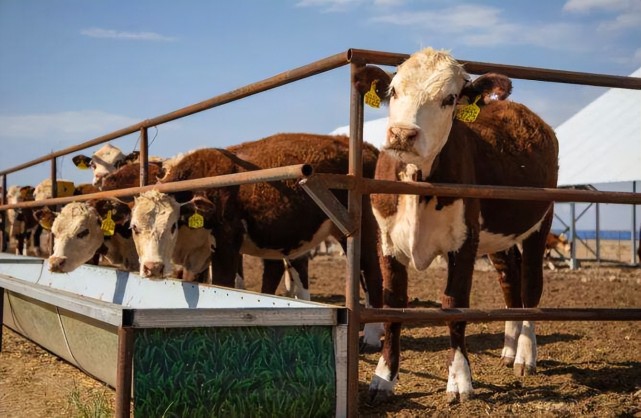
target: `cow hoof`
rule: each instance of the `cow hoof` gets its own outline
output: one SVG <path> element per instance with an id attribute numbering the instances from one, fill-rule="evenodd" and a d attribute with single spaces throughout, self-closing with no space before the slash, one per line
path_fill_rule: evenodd
<path id="1" fill-rule="evenodd" d="M 458 402 L 462 403 L 468 401 L 473 398 L 473 392 L 457 393 L 459 392 L 447 392 L 447 401 L 450 405 L 455 404 Z"/>
<path id="2" fill-rule="evenodd" d="M 362 354 L 368 354 L 377 353 L 381 351 L 382 345 L 379 341 L 379 345 L 373 345 L 366 342 L 361 338 L 359 344 L 359 353 Z"/>
<path id="3" fill-rule="evenodd" d="M 527 365 L 523 363 L 514 363 L 514 372 L 515 376 L 519 377 L 531 375 L 535 375 L 536 373 L 536 366 L 531 365 Z"/>
<path id="4" fill-rule="evenodd" d="M 511 368 L 514 366 L 515 358 L 513 357 L 504 357 L 506 356 L 500 358 L 504 366 Z"/>
<path id="5" fill-rule="evenodd" d="M 389 381 L 376 375 L 374 375 L 370 384 L 368 396 L 368 403 L 371 405 L 376 405 L 382 403 L 386 401 L 393 396 L 394 392 L 395 381 Z"/>

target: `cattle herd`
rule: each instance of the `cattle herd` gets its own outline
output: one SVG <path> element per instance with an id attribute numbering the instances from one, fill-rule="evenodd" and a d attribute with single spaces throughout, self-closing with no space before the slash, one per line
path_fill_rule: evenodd
<path id="1" fill-rule="evenodd" d="M 179 192 L 166 194 L 153 190 L 129 199 L 97 199 L 66 204 L 57 212 L 52 208 L 7 210 L 5 230 L 17 252 L 26 255 L 29 245 L 39 257 L 50 250 L 43 242 L 53 237 L 53 250 L 48 259 L 51 272 L 67 273 L 86 263 L 109 265 L 152 279 L 167 277 L 242 288 L 242 254 L 263 258 L 263 292 L 274 294 L 284 273 L 291 296 L 310 299 L 307 270 L 308 254 L 332 236 L 345 248 L 347 240 L 294 180 Z M 365 66 L 353 82 L 363 94 L 373 86 L 390 109 L 386 144 L 379 150 L 365 142 L 363 148 L 363 176 L 371 178 L 401 181 L 537 187 L 556 187 L 558 167 L 558 144 L 553 130 L 527 107 L 509 100 L 511 81 L 500 74 L 486 74 L 473 80 L 448 53 L 427 48 L 412 55 L 391 75 L 374 66 Z M 362 283 L 370 306 L 404 308 L 408 303 L 407 268 L 426 269 L 438 255 L 447 259 L 448 271 L 441 304 L 445 308 L 469 308 L 474 258 L 487 255 L 497 269 L 501 289 L 507 307 L 536 307 L 541 296 L 544 253 L 561 240 L 548 240 L 554 206 L 548 202 L 386 194 L 374 194 L 363 198 L 362 235 Z M 311 164 L 318 173 L 347 173 L 350 142 L 347 137 L 299 133 L 284 133 L 223 149 L 213 148 L 195 150 L 166 159 L 149 159 L 148 184 L 172 182 L 303 163 Z M 138 186 L 140 167 L 137 153 L 126 155 L 109 143 L 89 157 L 81 155 L 72 158 L 77 167 L 93 169 L 93 184 L 57 189 L 70 195 Z M 391 396 L 399 376 L 401 322 L 366 327 L 365 343 L 383 348 L 369 391 L 373 403 Z M 502 361 L 519 375 L 536 372 L 536 335 L 533 321 L 507 321 Z M 450 322 L 451 350 L 448 361 L 447 394 L 450 399 L 464 401 L 473 394 L 472 376 L 465 344 L 465 322 Z M 7 191 L 8 203 L 51 197 L 51 183 L 31 187 L 12 187 Z M 333 191 L 338 200 L 347 205 L 347 191 Z"/>

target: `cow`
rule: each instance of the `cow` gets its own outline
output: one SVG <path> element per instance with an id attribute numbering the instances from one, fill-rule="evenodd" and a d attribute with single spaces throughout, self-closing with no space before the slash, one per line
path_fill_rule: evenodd
<path id="1" fill-rule="evenodd" d="M 126 155 L 118 148 L 110 144 L 106 144 L 90 157 L 83 154 L 76 155 L 72 159 L 77 168 L 84 169 L 92 168 L 93 174 L 92 184 L 102 189 L 103 181 L 106 177 L 114 172 L 121 167 L 125 165 L 139 162 L 139 151 L 134 151 Z M 157 163 L 162 163 L 164 159 L 157 157 L 151 157 L 148 162 Z"/>
<path id="2" fill-rule="evenodd" d="M 506 100 L 491 100 L 497 93 L 490 78 L 479 78 L 471 83 L 465 69 L 449 53 L 428 48 L 412 55 L 396 69 L 398 73 L 382 82 L 389 84 L 389 118 L 386 142 L 379 156 L 374 178 L 393 181 L 538 187 L 556 187 L 558 168 L 558 144 L 553 130 L 526 106 Z M 499 274 L 499 280 L 507 307 L 537 307 L 542 293 L 542 263 L 546 237 L 551 225 L 553 206 L 551 202 L 385 194 L 374 194 L 371 198 L 374 212 L 381 230 L 384 307 L 407 308 L 408 265 L 422 271 L 440 254 L 447 260 L 447 280 L 441 299 L 442 309 L 469 307 L 474 261 L 478 255 L 488 254 Z M 464 401 L 473 395 L 472 378 L 465 343 L 465 322 L 452 320 L 449 324 L 450 346 L 446 392 L 450 402 Z M 536 339 L 533 321 L 508 321 L 506 327 L 502 359 L 518 376 L 536 372 Z M 369 388 L 371 402 L 382 401 L 393 394 L 399 373 L 401 323 L 386 323 L 382 353 Z M 457 107 L 457 102 L 464 97 L 471 98 L 465 106 Z"/>
<path id="3" fill-rule="evenodd" d="M 345 249 L 345 238 L 294 180 L 284 182 L 260 183 L 167 194 L 150 191 L 136 197 L 132 214 L 131 225 L 140 259 L 141 275 L 150 277 L 166 275 L 171 266 L 169 262 L 181 225 L 190 223 L 193 216 L 201 220 L 195 224 L 211 232 L 215 249 L 211 254 L 214 284 L 233 287 L 241 253 L 256 256 L 267 260 L 264 268 L 283 268 L 282 258 L 293 261 L 315 247 L 330 235 L 337 237 Z M 169 182 L 243 172 L 302 163 L 312 164 L 317 173 L 347 173 L 349 146 L 347 137 L 296 133 L 285 133 L 223 149 L 200 149 L 184 155 L 160 181 Z M 380 308 L 380 272 L 377 259 L 377 230 L 367 197 L 363 202 L 363 271 L 371 304 Z M 376 159 L 378 152 L 375 147 L 365 143 L 363 154 L 365 176 L 373 177 Z M 273 294 L 279 282 L 270 281 L 265 271 L 261 292 Z M 366 345 L 379 345 L 380 336 L 372 337 L 370 333 L 365 340 Z M 347 200 L 347 191 L 339 190 L 334 193 L 344 205 Z"/>
<path id="4" fill-rule="evenodd" d="M 54 239 L 54 252 L 49 258 L 49 270 L 58 273 L 68 273 L 99 255 L 110 265 L 128 271 L 135 271 L 139 270 L 138 257 L 129 228 L 130 208 L 127 202 L 117 199 L 97 199 L 84 202 L 75 202 L 64 206 L 53 222 L 51 229 Z M 124 166 L 103 180 L 103 191 L 138 186 L 140 166 L 138 162 Z M 148 170 L 147 182 L 154 182 L 161 171 L 161 164 L 151 163 Z M 85 191 L 95 191 L 95 189 L 85 186 Z"/>
<path id="5" fill-rule="evenodd" d="M 552 253 L 553 251 L 562 256 L 570 252 L 572 248 L 572 244 L 567 238 L 565 234 L 557 234 L 549 232 L 546 239 L 544 256 L 545 264 L 551 271 L 557 268 L 553 262 L 553 257 Z"/>
<path id="6" fill-rule="evenodd" d="M 10 248 L 15 246 L 15 253 L 19 255 L 28 255 L 28 249 L 32 232 L 36 225 L 36 223 L 33 218 L 33 212 L 31 208 L 16 208 L 6 210 L 6 226 L 8 238 L 7 242 Z M 34 200 L 34 188 L 31 186 L 20 186 L 12 185 L 7 190 L 7 204 L 14 204 Z"/>

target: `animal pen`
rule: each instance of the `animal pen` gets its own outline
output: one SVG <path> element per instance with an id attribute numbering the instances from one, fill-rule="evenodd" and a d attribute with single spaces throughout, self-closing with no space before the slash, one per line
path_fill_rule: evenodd
<path id="1" fill-rule="evenodd" d="M 148 129 L 172 121 L 349 64 L 352 74 L 367 64 L 397 66 L 409 57 L 405 54 L 350 49 L 346 51 L 163 115 L 139 123 L 2 171 L 2 217 L 7 209 L 64 204 L 76 200 L 129 196 L 153 189 L 164 193 L 207 187 L 222 187 L 237 184 L 298 179 L 303 188 L 347 237 L 347 266 L 345 286 L 346 308 L 317 304 L 221 288 L 169 281 L 151 282 L 131 273 L 86 266 L 74 273 L 73 285 L 45 271 L 45 260 L 31 257 L 3 255 L 0 259 L 0 286 L 3 290 L 3 322 L 84 370 L 88 364 L 102 363 L 106 369 L 87 371 L 116 388 L 116 416 L 130 416 L 132 391 L 134 395 L 134 413 L 142 411 L 150 403 L 163 401 L 153 397 L 162 390 L 177 391 L 176 387 L 159 387 L 158 371 L 145 360 L 154 356 L 154 344 L 163 339 L 178 342 L 199 340 L 216 347 L 214 330 L 224 328 L 232 334 L 245 333 L 246 338 L 270 333 L 282 339 L 287 326 L 304 326 L 307 333 L 314 334 L 324 363 L 310 366 L 329 370 L 314 383 L 325 391 L 319 397 L 330 397 L 329 405 L 307 405 L 340 416 L 358 416 L 358 392 L 359 330 L 363 323 L 391 321 L 399 322 L 426 321 L 437 325 L 451 320 L 477 322 L 515 320 L 569 321 L 596 321 L 641 320 L 641 309 L 503 309 L 491 310 L 457 309 L 378 309 L 361 307 L 359 289 L 361 244 L 360 240 L 361 196 L 373 193 L 389 193 L 500 199 L 521 199 L 542 201 L 641 204 L 641 193 L 630 193 L 383 181 L 363 178 L 361 170 L 362 129 L 364 116 L 363 96 L 351 83 L 349 172 L 344 175 L 317 174 L 308 164 L 158 185 L 147 185 Z M 69 197 L 56 197 L 56 158 L 134 133 L 140 133 L 140 187 Z M 522 67 L 460 60 L 469 74 L 496 72 L 519 79 L 633 89 L 641 89 L 641 79 L 635 78 Z M 50 163 L 54 199 L 5 205 L 7 176 L 17 171 L 46 162 Z M 109 350 L 102 360 L 89 357 L 88 334 Z M 348 189 L 349 205 L 345 209 L 331 194 L 330 189 Z M 140 299 L 145 292 L 162 294 L 157 304 L 146 304 Z M 73 336 L 63 335 L 66 329 L 87 333 Z M 202 406 L 193 403 L 194 411 Z"/>

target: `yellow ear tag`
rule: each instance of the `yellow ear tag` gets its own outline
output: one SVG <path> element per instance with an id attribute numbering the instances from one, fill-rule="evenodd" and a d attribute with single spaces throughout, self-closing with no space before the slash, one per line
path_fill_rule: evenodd
<path id="1" fill-rule="evenodd" d="M 462 121 L 467 123 L 475 121 L 480 113 L 480 107 L 476 104 L 481 97 L 481 95 L 479 95 L 475 98 L 474 102 L 468 105 L 458 107 L 455 114 L 455 118 Z"/>
<path id="2" fill-rule="evenodd" d="M 39 223 L 42 227 L 44 229 L 48 231 L 50 231 L 52 226 L 50 219 L 43 219 L 39 221 Z"/>
<path id="3" fill-rule="evenodd" d="M 116 225 L 114 221 L 112 220 L 111 215 L 111 211 L 107 211 L 107 217 L 102 221 L 101 228 L 102 231 L 104 236 L 113 236 L 115 232 L 115 227 Z"/>
<path id="4" fill-rule="evenodd" d="M 201 215 L 197 212 L 196 211 L 193 215 L 188 218 L 188 227 L 192 229 L 198 229 L 203 227 L 204 225 L 204 219 L 202 215 Z"/>
<path id="5" fill-rule="evenodd" d="M 371 84 L 370 90 L 365 94 L 364 99 L 365 104 L 366 104 L 374 108 L 379 108 L 380 106 L 381 100 L 379 96 L 377 95 L 376 91 L 376 87 L 378 80 L 374 80 Z"/>
<path id="6" fill-rule="evenodd" d="M 78 168 L 84 170 L 90 168 L 84 163 L 86 162 L 82 161 L 80 162 L 75 166 Z"/>

